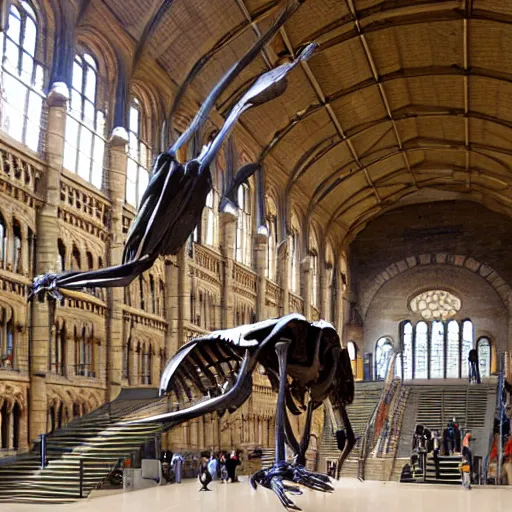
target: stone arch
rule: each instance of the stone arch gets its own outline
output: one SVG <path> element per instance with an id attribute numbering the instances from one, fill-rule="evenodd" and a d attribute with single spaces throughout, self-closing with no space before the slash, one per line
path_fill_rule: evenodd
<path id="1" fill-rule="evenodd" d="M 508 283 L 490 266 L 486 263 L 478 261 L 471 257 L 466 255 L 455 255 L 447 253 L 426 253 L 408 257 L 391 264 L 377 275 L 368 280 L 362 287 L 362 291 L 360 305 L 363 318 L 364 318 L 374 297 L 383 285 L 398 275 L 408 270 L 419 266 L 438 265 L 445 265 L 463 268 L 472 272 L 486 281 L 497 293 L 506 307 L 508 307 L 508 302 L 512 289 Z"/>

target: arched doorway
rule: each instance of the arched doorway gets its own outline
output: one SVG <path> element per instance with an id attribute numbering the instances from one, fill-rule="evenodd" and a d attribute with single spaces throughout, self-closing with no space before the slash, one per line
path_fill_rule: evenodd
<path id="1" fill-rule="evenodd" d="M 386 376 L 388 369 L 389 364 L 393 350 L 393 344 L 391 339 L 387 337 L 381 337 L 377 342 L 375 346 L 375 380 L 384 380 Z"/>

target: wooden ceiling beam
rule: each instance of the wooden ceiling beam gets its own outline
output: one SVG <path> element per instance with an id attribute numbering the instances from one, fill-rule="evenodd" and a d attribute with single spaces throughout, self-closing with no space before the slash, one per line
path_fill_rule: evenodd
<path id="1" fill-rule="evenodd" d="M 426 66 L 428 67 L 407 68 L 384 75 L 379 76 L 379 83 L 391 82 L 401 79 L 441 76 L 472 76 L 505 82 L 512 85 L 512 73 L 481 68 L 473 68 L 466 70 L 457 67 L 447 66 Z M 325 99 L 326 103 L 314 103 L 309 105 L 301 112 L 289 120 L 288 124 L 277 130 L 271 140 L 263 149 L 258 160 L 263 161 L 295 127 L 307 119 L 312 115 L 322 110 L 328 105 L 357 92 L 364 89 L 377 86 L 373 77 L 338 91 Z M 448 107 L 444 107 L 445 110 L 450 110 L 454 111 L 458 110 L 455 106 L 452 110 Z M 512 124 L 504 120 L 502 121 L 509 128 Z M 474 117 L 476 113 L 472 113 L 471 117 Z M 497 119 L 490 116 L 488 117 L 491 119 Z"/>

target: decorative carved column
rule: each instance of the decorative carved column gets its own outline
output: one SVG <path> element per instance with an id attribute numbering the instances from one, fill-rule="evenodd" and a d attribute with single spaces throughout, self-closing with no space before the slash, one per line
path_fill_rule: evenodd
<path id="1" fill-rule="evenodd" d="M 220 213 L 220 244 L 221 252 L 224 258 L 223 292 L 222 303 L 222 328 L 229 328 L 234 326 L 234 298 L 233 285 L 234 251 L 236 232 L 236 217 L 229 213 Z"/>
<path id="2" fill-rule="evenodd" d="M 160 348 L 156 346 L 151 359 L 152 362 L 151 367 L 151 387 L 158 387 L 160 380 Z"/>
<path id="3" fill-rule="evenodd" d="M 126 146 L 128 137 L 124 129 L 116 128 L 109 142 L 110 170 L 108 174 L 108 191 L 112 204 L 109 251 L 109 265 L 116 265 L 122 263 L 123 241 L 122 222 L 125 188 L 127 160 Z M 107 387 L 107 400 L 114 400 L 118 395 L 121 389 L 122 363 L 123 319 L 124 289 L 119 287 L 108 289 L 108 303 L 109 313 L 107 317 L 107 366 L 108 370 Z"/>
<path id="4" fill-rule="evenodd" d="M 268 244 L 268 237 L 261 235 L 255 235 L 254 239 L 257 279 L 256 315 L 256 319 L 258 322 L 267 318 L 266 303 L 266 290 L 267 286 L 266 271 Z"/>
<path id="5" fill-rule="evenodd" d="M 60 175 L 62 171 L 68 90 L 65 85 L 56 83 L 52 88 L 47 97 L 48 113 L 46 140 L 48 165 L 44 178 L 44 188 L 46 194 L 43 205 L 37 213 L 37 227 L 38 239 L 36 261 L 36 273 L 41 274 L 51 271 L 58 272 L 58 254 L 57 241 L 59 237 L 58 208 L 60 201 Z M 45 380 L 48 366 L 48 344 L 52 320 L 50 316 L 50 304 L 46 298 L 43 302 L 35 299 L 32 303 L 32 336 L 30 365 L 29 422 L 29 436 L 31 440 L 36 440 L 39 434 L 46 432 L 47 393 Z"/>
<path id="6" fill-rule="evenodd" d="M 328 286 L 328 270 L 326 267 L 325 262 L 322 257 L 320 260 L 320 291 L 319 289 L 320 318 L 327 320 L 333 323 L 334 319 L 330 318 L 331 312 L 329 306 L 329 294 L 331 293 Z"/>

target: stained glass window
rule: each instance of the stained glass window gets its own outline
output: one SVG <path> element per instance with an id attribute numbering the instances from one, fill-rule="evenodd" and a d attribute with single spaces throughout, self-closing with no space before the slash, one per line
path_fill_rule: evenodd
<path id="1" fill-rule="evenodd" d="M 461 364 L 461 378 L 468 378 L 469 364 L 468 359 L 470 350 L 473 348 L 473 326 L 471 320 L 465 320 L 462 325 L 462 341 Z"/>
<path id="2" fill-rule="evenodd" d="M 89 53 L 75 54 L 73 65 L 71 96 L 66 123 L 64 157 L 63 165 L 68 170 L 74 172 L 97 188 L 101 188 L 103 183 L 103 166 L 105 142 L 105 114 L 98 109 L 97 103 L 98 67 L 94 58 Z"/>
<path id="3" fill-rule="evenodd" d="M 391 359 L 393 348 L 391 341 L 387 338 L 383 337 L 378 340 L 376 344 L 375 355 L 375 374 L 376 380 L 381 380 L 385 379 L 387 372 L 389 363 Z"/>
<path id="4" fill-rule="evenodd" d="M 411 322 L 405 322 L 403 325 L 403 367 L 404 379 L 407 380 L 412 379 L 413 375 L 412 373 L 413 361 L 413 349 L 412 345 L 413 329 Z"/>
<path id="5" fill-rule="evenodd" d="M 422 379 L 428 378 L 428 327 L 426 322 L 419 322 L 416 326 L 415 351 L 415 378 Z"/>
<path id="6" fill-rule="evenodd" d="M 445 290 L 429 290 L 418 295 L 410 301 L 410 307 L 413 312 L 420 313 L 423 318 L 427 320 L 437 320 L 441 319 L 445 320 L 454 317 L 461 307 L 461 300 Z"/>
<path id="7" fill-rule="evenodd" d="M 460 352 L 459 333 L 460 329 L 457 321 L 453 320 L 448 323 L 447 336 L 446 368 L 446 378 L 459 378 L 460 358 Z"/>
<path id="8" fill-rule="evenodd" d="M 481 378 L 489 377 L 491 373 L 491 346 L 489 340 L 486 338 L 480 338 L 478 342 L 478 350 L 479 370 Z"/>
<path id="9" fill-rule="evenodd" d="M 1 98 L 2 108 L 0 108 L 1 128 L 12 137 L 26 145 L 34 151 L 39 151 L 40 125 L 44 95 L 43 91 L 44 83 L 44 71 L 42 66 L 36 59 L 38 46 L 37 21 L 35 13 L 29 2 L 23 1 L 11 5 L 9 9 L 8 28 L 7 32 L 1 36 L 3 53 L 1 76 Z"/>
<path id="10" fill-rule="evenodd" d="M 444 337 L 445 327 L 443 321 L 433 321 L 431 328 L 430 364 L 430 378 L 444 378 Z"/>

